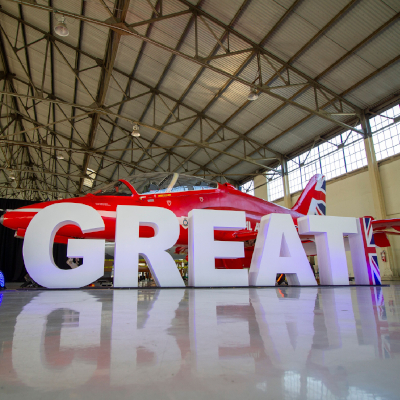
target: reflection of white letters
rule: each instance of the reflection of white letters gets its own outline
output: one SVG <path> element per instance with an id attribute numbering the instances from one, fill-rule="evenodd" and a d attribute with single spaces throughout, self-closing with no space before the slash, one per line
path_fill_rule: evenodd
<path id="1" fill-rule="evenodd" d="M 197 210 L 193 210 L 189 212 L 189 239 L 188 244 L 189 262 L 188 271 L 189 285 L 198 287 L 213 286 L 248 286 L 248 274 L 247 270 L 241 269 L 223 269 L 219 270 L 215 269 L 215 259 L 235 259 L 244 257 L 244 242 L 214 241 L 214 229 L 224 230 L 241 229 L 246 229 L 245 212 L 237 211 Z"/>
<path id="2" fill-rule="evenodd" d="M 293 223 L 291 216 L 287 214 L 271 214 L 263 217 L 262 216 L 260 229 L 258 233 L 249 273 L 249 281 L 251 286 L 275 286 L 276 273 L 286 273 L 289 284 L 296 285 L 317 285 L 300 240 Z"/>
<path id="3" fill-rule="evenodd" d="M 172 257 L 165 251 L 175 245 L 176 241 L 178 240 L 180 229 L 178 220 L 173 212 L 167 209 L 159 207 L 117 206 L 117 212 L 114 281 L 114 287 L 138 287 L 138 264 L 139 254 L 142 254 L 146 261 L 158 286 L 181 287 L 185 286 L 180 274 Z M 139 226 L 151 226 L 155 231 L 155 236 L 148 238 L 139 237 Z"/>
<path id="4" fill-rule="evenodd" d="M 343 235 L 357 233 L 356 218 L 309 215 L 298 219 L 298 228 L 300 234 L 311 234 L 315 235 L 315 240 L 317 251 L 318 263 L 320 274 L 320 282 L 324 285 L 349 285 L 347 263 Z"/>
<path id="5" fill-rule="evenodd" d="M 111 341 L 111 351 L 110 382 L 112 386 L 124 386 L 128 384 L 142 384 L 152 379 L 161 382 L 177 373 L 181 365 L 181 353 L 175 339 L 167 329 L 171 326 L 180 302 L 184 296 L 184 289 L 162 290 L 155 293 L 153 303 L 147 313 L 141 312 L 140 316 L 145 321 L 138 321 L 138 291 L 113 291 L 113 311 Z M 142 300 L 142 310 L 147 302 Z"/>
<path id="6" fill-rule="evenodd" d="M 90 359 L 82 360 L 83 349 L 100 346 L 100 336 L 102 304 L 85 292 L 44 292 L 27 304 L 17 318 L 13 339 L 12 358 L 13 367 L 20 381 L 29 387 L 50 390 L 72 389 L 81 386 L 90 379 L 97 367 L 97 362 Z M 77 313 L 74 317 L 75 323 L 71 325 L 66 321 L 61 322 L 59 342 L 52 340 L 46 340 L 46 329 L 52 322 L 48 320 L 50 314 L 58 310 L 64 313 Z M 73 352 L 74 356 L 68 365 L 54 367 L 48 360 L 62 358 L 60 352 Z M 52 331 L 52 339 L 57 338 Z M 51 324 L 48 328 L 55 329 Z M 69 358 L 64 356 L 63 361 Z"/>
<path id="7" fill-rule="evenodd" d="M 53 257 L 53 246 L 54 238 L 58 230 L 64 226 L 69 225 L 79 226 L 83 233 L 94 232 L 104 230 L 104 223 L 99 213 L 90 206 L 76 203 L 62 203 L 50 205 L 39 212 L 31 221 L 26 231 L 23 248 L 24 262 L 29 275 L 40 285 L 50 288 L 77 288 L 88 285 L 102 276 L 104 271 L 105 240 L 91 239 L 68 239 L 68 257 L 83 257 L 83 264 L 78 268 L 70 270 L 61 270 L 55 265 Z"/>
<path id="8" fill-rule="evenodd" d="M 238 371 L 242 374 L 255 372 L 255 360 L 252 351 L 251 335 L 253 331 L 249 326 L 249 321 L 246 317 L 252 318 L 249 301 L 249 289 L 235 289 L 227 291 L 189 291 L 189 319 L 191 350 L 195 354 L 194 361 L 196 369 L 196 375 L 202 378 L 215 378 L 221 375 L 226 375 L 228 371 Z M 239 311 L 242 307 L 248 310 L 246 314 Z M 217 315 L 219 306 L 222 310 L 221 315 Z"/>
<path id="9" fill-rule="evenodd" d="M 365 251 L 364 244 L 364 240 L 363 234 L 361 228 L 362 219 L 356 219 L 357 227 L 357 234 L 353 235 L 349 235 L 349 243 L 351 252 L 351 256 L 355 281 L 356 284 L 370 285 L 370 280 L 367 262 L 367 258 Z"/>
<path id="10" fill-rule="evenodd" d="M 268 290 L 250 289 L 250 300 L 255 312 L 255 316 L 258 326 L 260 335 L 263 341 L 266 353 L 268 358 L 275 368 L 286 370 L 301 370 L 310 350 L 313 338 L 314 329 L 313 325 L 315 301 L 318 292 L 318 288 L 313 288 L 303 289 L 291 287 L 276 290 Z M 296 312 L 296 304 L 301 304 L 301 312 Z M 283 292 L 284 296 L 280 293 Z"/>

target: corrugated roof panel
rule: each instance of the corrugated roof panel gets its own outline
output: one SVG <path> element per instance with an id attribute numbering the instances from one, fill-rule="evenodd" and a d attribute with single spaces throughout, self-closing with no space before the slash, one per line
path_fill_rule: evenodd
<path id="1" fill-rule="evenodd" d="M 246 110 L 241 111 L 239 114 L 229 121 L 228 126 L 229 126 L 237 131 L 241 132 L 239 133 L 244 133 L 251 129 L 253 126 L 260 122 L 262 118 L 255 115 L 249 112 Z"/>
<path id="2" fill-rule="evenodd" d="M 284 59 L 287 60 L 292 56 L 314 36 L 318 31 L 318 29 L 298 15 L 294 13 L 287 18 L 284 24 L 280 26 L 276 33 L 269 39 L 265 47 Z"/>
<path id="3" fill-rule="evenodd" d="M 360 57 L 375 67 L 378 68 L 385 64 L 400 54 L 400 21 L 398 20 L 381 33 L 358 51 L 355 53 Z"/>
<path id="4" fill-rule="evenodd" d="M 139 50 L 141 47 L 142 41 L 138 38 L 131 36 L 127 35 L 123 35 L 120 39 L 120 41 L 115 62 L 114 67 L 127 74 L 131 74 L 135 65 L 137 58 Z"/>
<path id="5" fill-rule="evenodd" d="M 115 71 L 113 71 L 109 82 L 109 86 L 107 90 L 107 94 L 106 99 L 109 104 L 113 104 L 118 101 L 121 101 L 123 97 L 129 82 L 129 79 L 125 76 Z M 111 97 L 114 97 L 110 103 Z"/>
<path id="6" fill-rule="evenodd" d="M 22 6 L 22 13 L 23 19 L 27 22 L 44 31 L 49 31 L 49 21 L 54 18 L 53 14 L 49 14 L 49 12 L 35 8 L 27 6 Z M 77 38 L 76 31 L 73 26 L 70 31 L 70 35 L 66 39 L 67 42 L 75 45 Z M 13 13 L 15 15 L 20 16 L 19 10 Z M 25 26 L 25 30 L 27 30 L 28 26 Z M 77 11 L 78 14 L 81 11 Z M 57 22 L 56 18 L 54 22 Z"/>
<path id="7" fill-rule="evenodd" d="M 217 59 L 211 61 L 209 64 L 221 70 L 231 74 L 236 74 L 244 64 L 247 60 L 251 53 L 252 52 L 240 53 L 242 54 L 233 55 Z M 221 53 L 225 53 L 223 50 Z"/>
<path id="8" fill-rule="evenodd" d="M 268 123 L 278 128 L 279 129 L 283 130 L 287 129 L 297 122 L 303 118 L 308 115 L 308 113 L 300 109 L 293 106 L 288 105 L 279 111 L 279 112 L 268 119 Z"/>
<path id="9" fill-rule="evenodd" d="M 225 99 L 223 98 L 219 98 L 208 108 L 207 113 L 207 115 L 217 120 L 222 122 L 227 120 L 231 115 L 237 111 L 237 107 L 236 105 L 229 102 Z"/>
<path id="10" fill-rule="evenodd" d="M 375 68 L 365 61 L 358 56 L 357 55 L 353 55 L 344 62 L 340 64 L 321 79 L 320 82 L 327 87 L 337 93 L 341 93 L 351 86 L 362 80 L 362 79 L 370 74 L 375 71 Z"/>
<path id="11" fill-rule="evenodd" d="M 332 122 L 314 116 L 310 118 L 290 131 L 288 134 L 294 136 L 301 138 L 305 143 L 313 139 L 317 136 L 322 135 L 339 126 Z M 288 151 L 292 151 L 295 149 L 293 148 Z M 335 118 L 339 119 L 338 117 Z"/>
<path id="12" fill-rule="evenodd" d="M 287 8 L 279 4 L 276 1 L 268 0 L 262 1 L 253 1 L 249 3 L 239 20 L 234 26 L 236 30 L 243 34 L 250 39 L 258 43 L 260 43 L 271 30 L 287 10 Z"/>
<path id="13" fill-rule="evenodd" d="M 124 116 L 128 118 L 137 119 L 141 118 L 142 115 L 151 96 L 151 94 L 147 94 L 145 95 L 140 97 L 136 99 L 132 100 L 125 104 L 123 108 L 120 113 L 121 116 Z M 131 127 L 130 125 L 129 130 Z"/>
<path id="14" fill-rule="evenodd" d="M 192 62 L 181 57 L 175 57 L 169 68 L 168 73 L 165 79 L 169 78 L 168 79 L 172 82 L 179 84 L 179 80 L 183 79 L 186 83 L 192 81 L 196 74 L 200 71 L 201 67 L 197 65 Z M 162 86 L 167 87 L 166 82 L 165 84 L 163 80 Z"/>
<path id="15" fill-rule="evenodd" d="M 329 38 L 347 50 L 351 49 L 369 35 L 393 16 L 395 12 L 381 1 L 377 0 L 363 0 L 352 7 L 351 12 L 345 14 L 326 34 Z"/>
<path id="16" fill-rule="evenodd" d="M 152 17 L 153 11 L 152 9 L 146 0 L 131 0 L 129 4 L 129 6 L 126 19 L 127 24 L 131 24 L 137 22 L 138 22 L 149 19 Z"/>
<path id="17" fill-rule="evenodd" d="M 113 12 L 115 1 L 106 1 L 103 3 L 95 1 L 87 1 L 84 8 L 85 16 L 96 19 L 102 21 L 108 20 Z M 66 5 L 63 0 L 56 0 L 60 3 L 60 8 L 65 9 Z M 80 2 L 78 2 L 76 7 L 80 6 Z M 74 12 L 80 13 L 80 11 L 76 11 Z"/>
<path id="18" fill-rule="evenodd" d="M 8 1 L 3 3 L 2 5 L 2 9 L 14 15 L 19 15 L 19 6 L 16 2 Z M 2 16 L 4 15 L 2 14 L 1 14 Z"/>
<path id="19" fill-rule="evenodd" d="M 184 103 L 193 108 L 200 111 L 211 101 L 214 95 L 211 91 L 201 85 L 195 84 L 184 98 Z"/>
<path id="20" fill-rule="evenodd" d="M 64 100 L 74 102 L 74 90 L 75 76 L 68 65 L 65 64 L 64 60 L 58 52 L 54 50 L 54 63 L 53 61 L 54 69 L 54 95 Z M 85 97 L 86 102 L 78 102 L 78 104 L 86 105 L 90 104 L 94 101 L 92 100 L 88 102 Z"/>
<path id="21" fill-rule="evenodd" d="M 308 0 L 300 3 L 298 7 L 296 8 L 295 13 L 302 17 L 302 18 L 318 28 L 321 29 L 345 7 L 349 4 L 350 0 L 337 0 L 333 1 L 329 0 Z M 347 12 L 351 12 L 350 8 Z"/>
<path id="22" fill-rule="evenodd" d="M 104 59 L 105 51 L 108 40 L 109 29 L 98 25 L 88 24 L 90 23 L 85 22 L 84 27 L 82 31 L 81 49 L 95 57 L 100 59 Z"/>
<path id="23" fill-rule="evenodd" d="M 198 53 L 200 57 L 207 57 L 212 54 L 213 49 L 219 46 L 219 45 L 213 35 L 207 27 L 199 17 L 198 20 L 197 26 L 198 32 Z M 182 47 L 182 51 L 188 54 L 193 55 L 195 54 L 195 26 L 193 23 L 184 41 L 184 45 Z M 212 30 L 219 39 L 224 33 L 224 29 L 216 25 L 209 20 L 205 18 L 208 25 Z"/>
<path id="24" fill-rule="evenodd" d="M 186 14 L 169 19 L 158 21 L 153 24 L 150 35 L 150 38 L 166 45 L 170 47 L 175 48 L 186 27 L 189 22 L 191 14 Z"/>
<path id="25" fill-rule="evenodd" d="M 189 85 L 190 81 L 170 70 L 163 79 L 159 89 L 164 92 L 177 99 L 181 97 Z"/>
<path id="26" fill-rule="evenodd" d="M 381 1 L 390 7 L 397 12 L 400 12 L 400 3 L 396 0 L 383 0 Z"/>
<path id="27" fill-rule="evenodd" d="M 365 108 L 376 103 L 394 93 L 400 90 L 400 82 L 399 78 L 400 72 L 400 61 L 397 61 L 396 63 L 373 78 L 369 80 L 356 89 L 349 93 L 346 97 L 347 98 L 360 106 L 360 107 Z"/>
<path id="28" fill-rule="evenodd" d="M 324 35 L 302 55 L 299 57 L 293 65 L 297 68 L 313 78 L 318 75 L 332 64 L 343 55 L 346 53 L 346 49 L 345 49 Z"/>
<path id="29" fill-rule="evenodd" d="M 261 143 L 265 143 L 268 142 L 281 133 L 282 130 L 273 125 L 269 124 L 268 122 L 264 122 L 259 126 L 252 130 L 248 135 L 248 137 L 253 139 L 256 140 Z"/>
<path id="30" fill-rule="evenodd" d="M 212 106 L 220 99 L 222 99 L 236 107 L 239 108 L 247 102 L 248 91 L 247 87 L 237 82 L 233 81 L 228 85 L 227 85 L 223 91 L 219 95 L 217 100 L 217 98 L 213 101 Z M 222 118 L 216 118 L 217 120 L 222 122 Z"/>
<path id="31" fill-rule="evenodd" d="M 201 9 L 210 14 L 225 24 L 229 24 L 243 3 L 243 0 L 221 0 L 217 2 L 210 0 L 206 0 L 201 3 Z"/>
<path id="32" fill-rule="evenodd" d="M 245 111 L 255 115 L 260 118 L 264 118 L 284 103 L 280 100 L 275 98 L 265 93 L 260 93 L 259 98 L 255 101 L 250 102 L 246 107 Z"/>
<path id="33" fill-rule="evenodd" d="M 146 45 L 144 48 L 142 55 L 134 76 L 138 79 L 144 82 L 153 86 L 156 86 L 170 58 L 171 54 L 167 51 L 154 46 Z"/>
<path id="34" fill-rule="evenodd" d="M 30 69 L 31 77 L 32 81 L 36 87 L 41 88 L 42 84 L 43 72 L 47 42 L 43 40 L 28 47 L 27 51 L 30 63 Z M 51 62 L 50 51 L 47 51 L 47 57 L 46 68 L 44 86 L 44 90 L 51 93 Z"/>
<path id="35" fill-rule="evenodd" d="M 238 180 L 242 179 L 244 178 L 246 174 L 250 174 L 255 172 L 259 167 L 255 165 L 248 163 L 243 162 L 234 167 L 229 169 L 228 173 L 231 174 L 237 174 L 236 176 Z"/>

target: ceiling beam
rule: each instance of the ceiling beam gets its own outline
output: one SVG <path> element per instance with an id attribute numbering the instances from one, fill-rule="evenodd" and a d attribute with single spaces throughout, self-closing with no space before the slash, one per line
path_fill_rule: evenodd
<path id="1" fill-rule="evenodd" d="M 157 47 L 174 54 L 203 67 L 207 68 L 216 73 L 226 77 L 244 85 L 255 89 L 281 101 L 303 110 L 304 111 L 334 123 L 346 129 L 357 131 L 356 129 L 347 125 L 340 121 L 333 118 L 328 114 L 308 107 L 304 105 L 288 99 L 283 96 L 271 91 L 270 89 L 258 84 L 253 83 L 237 76 L 231 74 L 212 65 L 206 63 L 195 57 L 184 53 L 143 35 L 131 28 L 128 27 L 120 29 L 125 33 L 141 39 Z M 57 12 L 74 19 L 81 19 L 87 22 L 110 28 L 110 24 L 106 22 L 58 9 L 56 10 L 51 7 L 29 3 L 17 0 L 8 0 L 31 7 L 37 8 L 51 12 Z M 201 14 L 239 37 L 242 37 L 248 43 L 249 39 L 235 31 L 233 28 L 226 25 L 197 7 L 185 0 L 179 0 L 197 13 Z M 287 63 L 266 51 L 265 49 L 252 42 L 252 44 L 259 53 L 265 54 L 281 63 L 283 62 L 286 68 L 293 70 L 294 68 L 297 74 L 306 78 L 308 82 L 320 88 L 323 86 L 319 83 L 314 81 Z M 330 94 L 339 100 L 349 105 L 358 113 L 360 112 L 359 108 L 351 104 L 348 100 L 341 98 L 330 89 L 323 87 L 324 91 Z M 360 130 L 358 133 L 363 134 Z"/>
<path id="2" fill-rule="evenodd" d="M 114 65 L 117 54 L 121 36 L 121 31 L 110 30 L 109 35 L 105 58 L 103 62 L 103 66 L 96 98 L 96 107 L 100 108 L 104 106 L 107 92 L 114 67 Z M 116 23 L 124 25 L 130 2 L 130 0 L 117 0 L 115 4 L 114 11 L 113 13 Z M 88 140 L 87 144 L 89 149 L 93 147 L 100 118 L 100 114 L 96 113 L 93 116 L 88 136 Z M 83 163 L 83 171 L 86 171 L 89 165 L 90 155 L 86 153 Z M 82 190 L 84 179 L 82 177 L 79 187 L 80 191 Z"/>

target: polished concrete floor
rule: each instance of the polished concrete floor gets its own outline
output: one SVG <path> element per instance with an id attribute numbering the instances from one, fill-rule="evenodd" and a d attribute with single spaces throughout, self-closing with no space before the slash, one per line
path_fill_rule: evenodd
<path id="1" fill-rule="evenodd" d="M 170 289 L 45 291 L 37 290 L 0 292 L 0 399 L 52 399 L 158 399 L 241 399 L 400 399 L 400 284 L 387 287 L 289 288 L 238 289 Z"/>

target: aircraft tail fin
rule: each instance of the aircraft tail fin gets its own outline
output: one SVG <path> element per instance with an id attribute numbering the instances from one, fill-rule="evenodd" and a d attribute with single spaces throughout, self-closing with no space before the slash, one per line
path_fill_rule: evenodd
<path id="1" fill-rule="evenodd" d="M 305 215 L 326 215 L 326 185 L 325 176 L 321 174 L 317 174 L 312 177 L 303 191 L 300 196 L 296 203 L 291 209 Z"/>

